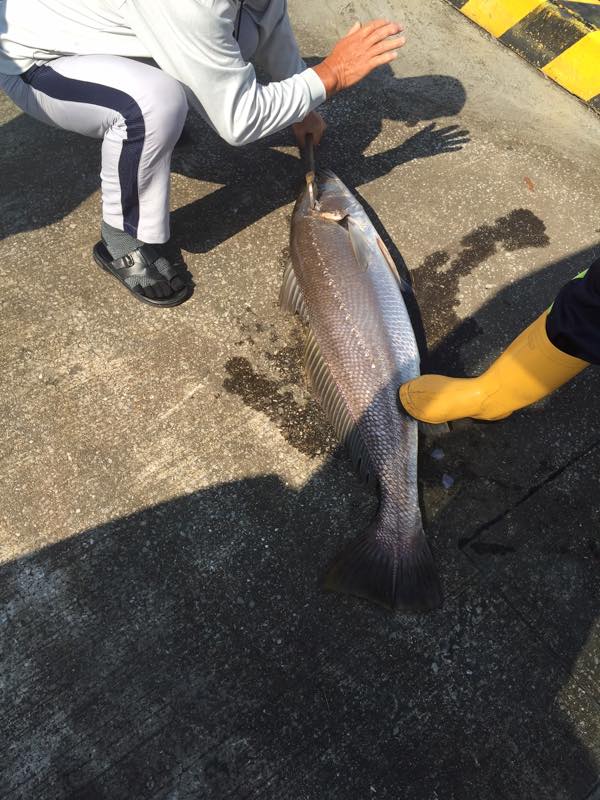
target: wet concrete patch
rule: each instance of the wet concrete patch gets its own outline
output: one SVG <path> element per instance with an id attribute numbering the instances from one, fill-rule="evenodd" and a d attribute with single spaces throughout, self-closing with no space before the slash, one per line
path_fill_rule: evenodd
<path id="1" fill-rule="evenodd" d="M 240 328 L 245 336 L 237 344 L 247 343 L 253 351 L 260 349 L 261 367 L 255 366 L 247 356 L 238 356 L 228 359 L 224 366 L 226 375 L 222 387 L 229 393 L 237 396 L 250 408 L 266 415 L 277 427 L 288 442 L 300 452 L 311 457 L 322 456 L 333 451 L 337 444 L 335 435 L 318 403 L 310 397 L 303 368 L 304 336 L 297 324 L 290 327 L 291 341 L 287 344 L 283 343 L 276 328 L 256 320 L 249 323 L 240 321 Z M 256 362 L 256 351 L 252 356 Z"/>
<path id="2" fill-rule="evenodd" d="M 423 261 L 421 265 L 412 271 L 414 285 L 421 309 L 430 352 L 429 368 L 435 369 L 436 365 L 460 371 L 460 349 L 482 332 L 478 323 L 474 318 L 461 319 L 455 310 L 460 306 L 459 292 L 461 279 L 471 274 L 500 249 L 510 252 L 528 248 L 544 248 L 550 243 L 544 222 L 529 209 L 516 209 L 492 223 L 481 225 L 462 238 L 459 247 L 452 250 L 434 252 Z"/>

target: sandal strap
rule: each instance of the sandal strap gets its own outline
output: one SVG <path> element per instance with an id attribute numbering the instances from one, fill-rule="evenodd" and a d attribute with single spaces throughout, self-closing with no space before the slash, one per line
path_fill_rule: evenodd
<path id="1" fill-rule="evenodd" d="M 164 257 L 160 256 L 154 263 L 154 267 L 169 283 L 173 278 L 180 277 L 180 275 L 176 268 Z"/>
<path id="2" fill-rule="evenodd" d="M 121 280 L 129 285 L 134 285 L 151 286 L 157 283 L 165 282 L 165 278 L 153 264 L 160 258 L 154 249 L 147 245 L 142 246 L 120 258 L 112 260 L 111 267 Z"/>

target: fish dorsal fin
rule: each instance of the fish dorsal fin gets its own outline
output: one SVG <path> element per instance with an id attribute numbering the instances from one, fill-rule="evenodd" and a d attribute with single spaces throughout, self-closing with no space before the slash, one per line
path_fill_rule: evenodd
<path id="1" fill-rule="evenodd" d="M 287 312 L 299 315 L 304 322 L 308 322 L 308 312 L 301 288 L 295 274 L 292 262 L 290 258 L 286 267 L 280 292 L 279 301 L 280 309 Z"/>
<path id="2" fill-rule="evenodd" d="M 305 353 L 305 367 L 309 381 L 318 400 L 336 433 L 340 441 L 346 448 L 356 471 L 362 481 L 373 486 L 377 481 L 377 477 L 360 431 L 352 416 L 329 368 L 323 357 L 317 341 L 313 333 L 309 331 Z"/>
<path id="3" fill-rule="evenodd" d="M 412 287 L 406 280 L 402 278 L 394 261 L 387 247 L 381 238 L 377 235 L 376 239 L 379 249 L 383 256 L 385 261 L 394 277 L 398 282 L 400 287 L 403 292 L 409 291 L 412 292 Z"/>

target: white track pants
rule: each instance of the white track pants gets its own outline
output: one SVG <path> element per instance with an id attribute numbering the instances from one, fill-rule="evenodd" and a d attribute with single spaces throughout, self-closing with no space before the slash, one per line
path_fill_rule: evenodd
<path id="1" fill-rule="evenodd" d="M 57 58 L 47 65 L 34 68 L 23 76 L 0 76 L 0 86 L 24 112 L 50 125 L 103 140 L 101 173 L 103 221 L 147 243 L 162 243 L 169 239 L 169 191 L 171 154 L 182 130 L 188 108 L 185 92 L 180 83 L 157 68 L 129 59 L 116 56 L 90 55 Z"/>

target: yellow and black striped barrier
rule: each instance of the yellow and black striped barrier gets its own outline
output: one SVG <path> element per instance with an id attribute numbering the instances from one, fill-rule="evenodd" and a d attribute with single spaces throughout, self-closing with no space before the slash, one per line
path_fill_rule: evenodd
<path id="1" fill-rule="evenodd" d="M 600 112 L 600 0 L 580 0 L 573 2 L 562 0 L 448 0 L 453 6 L 500 41 L 514 50 L 553 80 Z"/>

